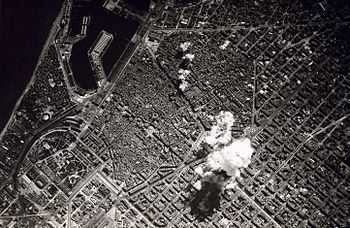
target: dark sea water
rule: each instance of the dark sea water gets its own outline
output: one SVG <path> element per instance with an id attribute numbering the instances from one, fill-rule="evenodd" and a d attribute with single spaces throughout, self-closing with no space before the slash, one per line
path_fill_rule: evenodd
<path id="1" fill-rule="evenodd" d="M 128 2 L 129 6 L 138 11 L 139 12 L 147 12 L 149 9 L 150 4 L 150 0 L 128 0 Z"/>
<path id="2" fill-rule="evenodd" d="M 56 18 L 62 6 L 63 0 L 0 0 L 0 39 L 1 43 L 0 68 L 0 131 L 5 126 L 17 101 L 30 80 L 35 67 L 50 30 L 53 22 Z M 88 45 L 92 43 L 95 38 L 102 28 L 110 31 L 115 35 L 115 39 L 109 50 L 103 58 L 103 66 L 108 73 L 120 55 L 136 30 L 139 23 L 128 19 L 117 17 L 101 10 L 100 5 L 97 8 L 96 3 L 101 3 L 101 0 L 96 0 L 92 5 L 94 6 L 83 12 L 91 15 L 95 20 L 92 22 L 88 36 L 77 48 L 78 52 L 82 53 L 81 48 L 85 51 Z M 89 69 L 84 67 L 86 59 L 77 57 L 74 61 L 77 61 L 77 71 L 81 70 L 80 78 L 80 82 L 89 88 L 94 83 L 89 76 Z M 131 0 L 130 4 L 142 11 L 146 11 L 149 5 L 149 0 L 143 1 Z"/>
<path id="3" fill-rule="evenodd" d="M 0 2 L 1 6 L 0 8 L 1 12 L 0 27 L 1 53 L 0 58 L 1 62 L 0 77 L 0 130 L 5 126 L 18 99 L 21 95 L 30 79 L 48 35 L 52 24 L 56 18 L 61 8 L 62 0 L 5 0 Z"/>

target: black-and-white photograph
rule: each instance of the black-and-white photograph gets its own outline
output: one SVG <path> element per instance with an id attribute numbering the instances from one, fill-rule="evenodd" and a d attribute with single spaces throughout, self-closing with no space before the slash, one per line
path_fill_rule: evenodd
<path id="1" fill-rule="evenodd" d="M 0 74 L 0 228 L 350 228 L 350 1 L 346 0 L 0 0 L 1 69 Z"/>

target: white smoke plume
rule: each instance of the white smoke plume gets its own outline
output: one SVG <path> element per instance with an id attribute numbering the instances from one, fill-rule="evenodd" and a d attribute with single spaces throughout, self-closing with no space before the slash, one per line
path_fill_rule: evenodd
<path id="1" fill-rule="evenodd" d="M 187 78 L 191 72 L 190 70 L 179 69 L 178 73 L 179 73 L 178 79 L 179 77 L 180 83 L 179 87 L 183 92 L 189 85 L 189 84 L 187 80 Z"/>
<path id="2" fill-rule="evenodd" d="M 229 46 L 230 42 L 229 40 L 225 40 L 223 44 L 218 47 L 222 50 L 224 50 Z"/>
<path id="3" fill-rule="evenodd" d="M 222 145 L 228 144 L 231 140 L 232 138 L 231 133 L 231 129 L 235 120 L 233 114 L 229 112 L 225 112 L 221 111 L 215 118 L 216 122 L 216 125 L 212 126 L 211 130 L 208 132 L 205 138 L 204 141 L 215 149 Z"/>
<path id="4" fill-rule="evenodd" d="M 191 42 L 187 41 L 185 42 L 180 44 L 180 49 L 181 47 L 182 51 L 186 51 L 191 45 Z"/>
<path id="5" fill-rule="evenodd" d="M 190 202 L 191 212 L 194 215 L 199 218 L 204 218 L 213 214 L 215 209 L 219 208 L 221 195 L 223 189 L 235 188 L 234 178 L 240 175 L 239 169 L 248 166 L 252 155 L 254 151 L 249 138 L 239 138 L 237 139 L 232 137 L 232 129 L 235 121 L 233 113 L 221 111 L 215 118 L 216 124 L 212 126 L 210 131 L 208 131 L 203 139 L 204 143 L 208 145 L 204 147 L 209 153 L 205 164 L 202 164 L 196 167 L 194 171 L 202 178 L 193 184 L 193 186 L 197 190 Z"/>
<path id="6" fill-rule="evenodd" d="M 194 59 L 195 55 L 193 54 L 188 53 L 182 58 L 185 59 L 189 59 L 187 60 L 192 61 Z"/>
<path id="7" fill-rule="evenodd" d="M 225 146 L 220 149 L 213 152 L 208 155 L 207 163 L 210 168 L 214 170 L 221 170 L 225 171 L 228 176 L 234 177 L 238 177 L 240 173 L 239 172 L 239 168 L 247 167 L 249 165 L 251 157 L 254 151 L 248 138 L 244 138 L 242 139 L 232 140 L 232 142 Z"/>
<path id="8" fill-rule="evenodd" d="M 216 117 L 216 125 L 212 126 L 211 130 L 209 131 L 204 139 L 204 142 L 210 145 L 212 149 L 207 158 L 207 168 L 212 171 L 225 171 L 228 176 L 234 177 L 238 177 L 240 173 L 238 169 L 246 167 L 250 164 L 251 157 L 254 151 L 249 138 L 241 138 L 237 139 L 232 137 L 231 130 L 232 126 L 235 121 L 233 114 L 229 112 L 225 111 L 221 111 Z"/>
<path id="9" fill-rule="evenodd" d="M 179 85 L 179 89 L 182 91 L 184 91 L 188 88 L 189 84 L 186 80 L 181 80 L 181 83 Z"/>

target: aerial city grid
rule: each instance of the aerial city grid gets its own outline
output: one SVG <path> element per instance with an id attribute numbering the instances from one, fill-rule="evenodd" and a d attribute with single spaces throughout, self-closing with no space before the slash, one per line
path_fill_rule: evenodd
<path id="1" fill-rule="evenodd" d="M 350 227 L 350 3 L 338 0 L 99 0 L 64 0 L 59 3 L 59 8 L 47 30 L 34 67 L 26 74 L 30 76 L 4 124 L 0 137 L 0 227 L 19 228 L 125 228 L 158 227 L 181 228 L 193 227 L 238 228 L 346 228 Z"/>

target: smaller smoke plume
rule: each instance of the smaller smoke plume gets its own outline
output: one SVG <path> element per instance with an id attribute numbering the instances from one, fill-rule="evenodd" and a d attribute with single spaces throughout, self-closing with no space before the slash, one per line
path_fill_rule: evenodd
<path id="1" fill-rule="evenodd" d="M 231 129 L 235 120 L 233 114 L 229 112 L 225 112 L 221 111 L 218 116 L 217 115 L 215 119 L 217 124 L 213 126 L 212 127 L 211 129 L 207 134 L 204 140 L 204 142 L 208 144 L 213 147 L 214 151 L 219 146 L 228 144 L 231 140 L 232 138 L 231 133 Z"/>
<path id="2" fill-rule="evenodd" d="M 187 59 L 191 62 L 194 58 L 194 54 L 187 53 L 183 58 L 183 59 Z"/>
<path id="3" fill-rule="evenodd" d="M 188 87 L 189 83 L 187 82 L 187 78 L 191 72 L 192 71 L 188 70 L 181 69 L 177 72 L 179 73 L 179 77 L 178 77 L 180 81 L 180 83 L 179 88 L 183 91 Z"/>
<path id="4" fill-rule="evenodd" d="M 191 42 L 187 41 L 185 42 L 180 44 L 180 49 L 181 47 L 182 51 L 187 51 L 187 49 L 191 46 Z"/>

